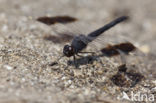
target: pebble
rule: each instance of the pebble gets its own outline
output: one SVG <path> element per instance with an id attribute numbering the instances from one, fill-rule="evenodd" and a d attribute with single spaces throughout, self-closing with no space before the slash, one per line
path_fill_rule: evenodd
<path id="1" fill-rule="evenodd" d="M 4 65 L 4 69 L 5 68 L 8 70 L 12 70 L 14 68 L 8 65 Z"/>
<path id="2" fill-rule="evenodd" d="M 8 26 L 7 25 L 3 25 L 1 31 L 6 32 L 8 31 Z"/>
<path id="3" fill-rule="evenodd" d="M 148 45 L 144 45 L 139 48 L 142 52 L 147 53 L 151 52 L 150 51 L 150 49 Z"/>

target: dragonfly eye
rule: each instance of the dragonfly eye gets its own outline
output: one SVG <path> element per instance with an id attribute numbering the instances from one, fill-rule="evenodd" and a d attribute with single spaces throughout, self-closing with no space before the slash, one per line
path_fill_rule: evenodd
<path id="1" fill-rule="evenodd" d="M 74 54 L 74 50 L 72 46 L 66 45 L 65 45 L 63 50 L 63 54 L 68 57 L 75 55 Z"/>

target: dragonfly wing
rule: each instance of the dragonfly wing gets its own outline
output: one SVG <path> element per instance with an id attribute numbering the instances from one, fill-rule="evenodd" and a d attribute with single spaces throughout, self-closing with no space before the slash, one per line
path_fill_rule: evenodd
<path id="1" fill-rule="evenodd" d="M 90 39 L 88 40 L 93 40 L 93 41 L 89 43 L 89 47 L 95 48 L 96 50 L 100 50 L 105 47 L 109 45 L 113 45 L 126 42 L 131 42 L 131 40 L 127 40 L 126 37 L 125 37 L 121 35 L 113 35 L 110 33 L 106 33 L 104 34 L 103 34 L 96 38 L 96 39 L 92 37 L 87 37 Z"/>

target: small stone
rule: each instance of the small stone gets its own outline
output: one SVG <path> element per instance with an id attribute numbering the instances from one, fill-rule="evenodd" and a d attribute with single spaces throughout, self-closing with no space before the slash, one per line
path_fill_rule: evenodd
<path id="1" fill-rule="evenodd" d="M 8 26 L 6 25 L 4 25 L 1 30 L 1 31 L 5 32 L 8 31 Z"/>
<path id="2" fill-rule="evenodd" d="M 4 69 L 5 68 L 8 70 L 12 70 L 14 68 L 8 65 L 4 65 Z"/>
<path id="3" fill-rule="evenodd" d="M 150 51 L 150 49 L 148 45 L 144 45 L 139 48 L 142 52 L 147 53 L 151 52 Z"/>
<path id="4" fill-rule="evenodd" d="M 25 78 L 22 78 L 22 81 L 25 82 Z"/>
<path id="5" fill-rule="evenodd" d="M 67 77 L 62 77 L 62 80 L 65 80 L 66 78 Z"/>
<path id="6" fill-rule="evenodd" d="M 98 70 L 98 75 L 102 75 L 103 74 L 103 70 Z"/>

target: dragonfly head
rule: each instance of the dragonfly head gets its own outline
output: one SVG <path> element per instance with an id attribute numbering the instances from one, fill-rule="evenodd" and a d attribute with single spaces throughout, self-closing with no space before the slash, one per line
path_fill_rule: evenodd
<path id="1" fill-rule="evenodd" d="M 69 45 L 65 45 L 63 49 L 63 54 L 68 57 L 69 57 L 74 55 L 74 48 L 73 47 Z"/>

